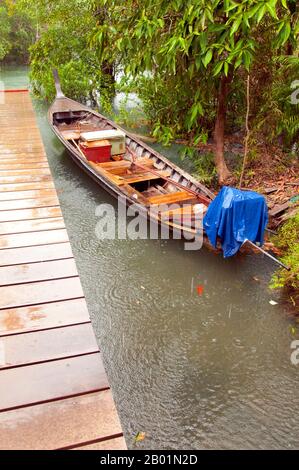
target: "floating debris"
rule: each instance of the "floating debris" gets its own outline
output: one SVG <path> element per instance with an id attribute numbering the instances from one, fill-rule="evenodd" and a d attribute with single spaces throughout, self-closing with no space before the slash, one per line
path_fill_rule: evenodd
<path id="1" fill-rule="evenodd" d="M 146 435 L 145 432 L 138 432 L 135 437 L 134 441 L 136 442 L 134 443 L 140 442 L 144 440 Z"/>
<path id="2" fill-rule="evenodd" d="M 202 295 L 203 293 L 204 288 L 203 285 L 199 285 L 196 287 L 198 295 Z"/>

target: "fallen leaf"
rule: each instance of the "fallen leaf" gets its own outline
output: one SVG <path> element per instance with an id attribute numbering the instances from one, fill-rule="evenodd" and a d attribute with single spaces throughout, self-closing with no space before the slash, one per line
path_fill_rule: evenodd
<path id="1" fill-rule="evenodd" d="M 145 432 L 138 432 L 135 437 L 135 442 L 139 442 L 144 440 L 145 438 Z"/>

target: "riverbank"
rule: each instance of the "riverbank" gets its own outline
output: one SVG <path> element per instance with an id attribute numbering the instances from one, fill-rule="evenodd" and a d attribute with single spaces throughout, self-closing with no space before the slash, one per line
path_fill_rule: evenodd
<path id="1" fill-rule="evenodd" d="M 279 289 L 281 293 L 281 299 L 289 305 L 290 311 L 295 315 L 299 315 L 299 250 L 298 246 L 299 234 L 299 164 L 298 151 L 295 147 L 292 152 L 285 153 L 278 147 L 259 144 L 255 148 L 250 150 L 243 182 L 242 189 L 249 189 L 260 193 L 265 196 L 269 210 L 269 220 L 268 227 L 273 231 L 272 235 L 267 234 L 265 244 L 266 248 L 271 251 L 290 267 L 290 272 L 280 269 L 273 273 L 270 286 L 275 289 Z M 236 135 L 228 137 L 225 143 L 225 150 L 232 174 L 229 180 L 230 185 L 238 187 L 244 149 L 242 135 L 238 132 Z M 210 158 L 209 168 L 204 161 L 205 156 L 214 154 L 215 146 L 212 141 L 206 144 L 197 145 L 198 152 L 195 176 L 199 176 L 198 173 L 208 180 L 210 179 L 209 189 L 216 192 L 220 189 L 216 177 L 210 178 L 207 172 L 212 170 L 213 162 Z M 152 144 L 155 140 L 149 135 L 138 135 L 141 139 Z M 177 141 L 178 144 L 186 145 L 188 141 Z M 287 233 L 293 233 L 293 238 L 288 239 Z"/>

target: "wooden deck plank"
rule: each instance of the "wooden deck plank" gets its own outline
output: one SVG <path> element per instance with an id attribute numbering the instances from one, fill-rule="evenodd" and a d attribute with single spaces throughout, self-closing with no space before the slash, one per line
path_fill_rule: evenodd
<path id="1" fill-rule="evenodd" d="M 55 279 L 60 279 L 77 275 L 77 271 L 74 259 L 68 259 L 47 261 L 11 266 L 0 267 L 0 283 L 1 287 L 15 284 L 26 283 Z"/>
<path id="2" fill-rule="evenodd" d="M 73 257 L 71 247 L 69 243 L 63 243 L 59 244 L 20 248 L 4 249 L 0 251 L 0 266 L 9 266 L 20 265 L 28 263 L 34 263 L 55 260 L 71 258 Z"/>
<path id="3" fill-rule="evenodd" d="M 90 322 L 89 316 L 84 298 L 57 302 L 56 302 L 33 306 L 8 309 L 4 310 L 0 310 L 0 336 L 7 335 L 12 335 L 24 332 L 54 328 L 59 328 L 65 326 L 82 323 Z"/>
<path id="4" fill-rule="evenodd" d="M 65 242 L 69 241 L 67 233 L 65 229 L 60 229 L 56 230 L 49 230 L 37 232 L 32 232 L 24 233 L 9 235 L 0 235 L 0 249 L 26 247 L 30 246 L 54 244 L 59 243 Z"/>
<path id="5" fill-rule="evenodd" d="M 52 217 L 54 218 L 37 219 L 29 220 L 25 220 L 9 222 L 0 222 L 0 235 L 11 234 L 23 233 L 28 232 L 34 232 L 46 230 L 60 229 L 65 227 L 64 222 L 62 217 Z"/>
<path id="6" fill-rule="evenodd" d="M 8 164 L 23 164 L 40 163 L 44 163 L 48 164 L 47 158 L 45 154 L 41 154 L 39 155 L 35 153 L 33 154 L 21 154 L 13 153 L 11 154 L 1 154 L 0 157 L 0 163 L 5 165 Z"/>
<path id="7" fill-rule="evenodd" d="M 0 449 L 15 450 L 52 450 L 70 446 L 75 443 L 82 443 L 115 435 L 121 433 L 121 428 L 111 393 L 107 390 L 86 395 L 24 408 L 17 410 L 0 413 Z M 126 449 L 123 438 L 101 442 L 103 450 L 108 448 L 115 449 Z"/>
<path id="8" fill-rule="evenodd" d="M 47 330 L 37 332 L 25 333 L 18 335 L 13 335 L 0 338 L 0 346 L 2 353 L 0 359 L 0 369 L 22 366 L 62 358 L 72 357 L 89 353 L 97 352 L 98 348 L 91 324 L 84 324 L 82 325 L 70 326 L 57 329 Z"/>
<path id="9" fill-rule="evenodd" d="M 83 297 L 83 293 L 80 281 L 78 277 L 71 277 L 73 278 L 38 282 L 0 287 L 0 309 L 6 309 L 20 306 L 33 305 L 44 303 Z"/>
<path id="10" fill-rule="evenodd" d="M 3 167 L 2 166 L 2 171 L 0 171 L 0 180 L 1 182 L 1 178 L 14 177 L 27 176 L 25 177 L 32 176 L 51 176 L 51 174 L 49 168 L 39 168 L 33 169 L 35 168 L 25 169 L 3 169 Z"/>
<path id="11" fill-rule="evenodd" d="M 0 223 L 8 222 L 13 221 L 25 221 L 37 219 L 54 218 L 58 218 L 62 217 L 62 215 L 60 207 L 56 205 L 55 207 L 47 207 L 39 208 L 41 207 L 34 208 L 10 210 L 6 211 L 4 210 L 0 210 Z M 2 203 L 0 206 L 2 207 Z"/>
<path id="12" fill-rule="evenodd" d="M 0 174 L 0 184 L 15 184 L 19 183 L 38 182 L 47 182 L 52 181 L 52 178 L 49 171 L 47 169 L 47 174 L 43 175 L 35 175 L 27 174 L 16 176 L 2 176 L 2 174 Z"/>
<path id="13" fill-rule="evenodd" d="M 99 450 L 98 451 L 121 450 L 127 450 L 127 448 L 125 440 L 123 437 L 117 437 L 119 438 L 110 439 L 93 443 L 88 445 L 75 447 L 75 448 L 71 450 L 90 451 L 88 450 L 93 451 Z"/>
<path id="14" fill-rule="evenodd" d="M 43 189 L 41 188 L 30 190 L 21 191 L 17 190 L 13 191 L 0 192 L 0 201 L 5 201 L 20 200 L 22 201 L 28 199 L 35 199 L 39 200 L 41 198 L 48 197 L 52 197 L 57 198 L 56 189 L 52 186 L 52 188 L 47 188 Z M 2 207 L 2 203 L 1 202 L 0 207 Z"/>
<path id="15" fill-rule="evenodd" d="M 0 399 L 0 411 L 4 411 L 13 408 L 30 405 L 42 402 L 104 389 L 109 387 L 106 375 L 101 358 L 101 354 L 97 353 L 83 356 L 39 364 L 4 370 L 0 372 L 0 390 L 9 390 L 9 393 L 1 394 Z M 25 384 L 26 383 L 27 387 L 16 386 L 16 384 Z"/>
<path id="16" fill-rule="evenodd" d="M 34 143 L 28 142 L 29 143 L 24 143 L 21 147 L 22 152 L 26 153 L 27 152 L 34 152 L 34 153 L 38 152 L 42 153 L 44 149 L 43 150 L 43 146 L 41 142 Z M 9 142 L 5 144 L 0 144 L 0 153 L 4 154 L 8 152 L 19 151 L 20 151 L 20 147 L 18 143 Z"/>
<path id="17" fill-rule="evenodd" d="M 53 181 L 48 181 L 44 182 L 34 182 L 20 183 L 0 184 L 0 193 L 3 192 L 21 191 L 32 190 L 55 189 L 55 187 Z"/>
<path id="18" fill-rule="evenodd" d="M 36 208 L 46 207 L 50 207 L 59 206 L 59 201 L 57 197 L 41 197 L 43 198 L 27 199 L 16 200 L 6 201 L 0 201 L 0 217 L 2 211 L 11 211 L 15 212 L 16 210 Z"/>
<path id="19" fill-rule="evenodd" d="M 17 162 L 13 162 L 3 163 L 3 161 L 1 161 L 0 171 L 1 173 L 5 172 L 9 170 L 33 170 L 40 169 L 44 168 L 45 169 L 49 168 L 48 163 L 45 161 L 33 161 L 29 162 L 25 160 L 26 161 L 20 162 L 18 159 Z"/>
<path id="20" fill-rule="evenodd" d="M 0 353 L 0 449 L 53 449 L 72 448 L 98 441 L 110 441 L 115 448 L 125 448 L 124 440 L 118 440 L 122 432 L 97 343 L 95 338 L 82 289 L 45 152 L 36 121 L 29 93 L 20 92 L 7 95 L 0 109 Z"/>

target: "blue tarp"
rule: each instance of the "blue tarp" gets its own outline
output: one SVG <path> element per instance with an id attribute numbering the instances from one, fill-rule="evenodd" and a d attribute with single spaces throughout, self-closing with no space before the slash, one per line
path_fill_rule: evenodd
<path id="1" fill-rule="evenodd" d="M 265 198 L 261 195 L 252 191 L 243 191 L 233 188 L 224 186 L 214 200 L 210 204 L 203 222 L 206 233 L 212 245 L 216 248 L 217 237 L 220 237 L 223 251 L 224 257 L 229 257 L 234 255 L 238 251 L 245 240 L 247 239 L 253 242 L 263 243 L 264 233 L 268 220 L 268 211 Z"/>

